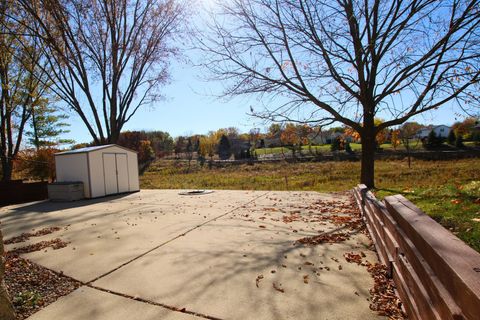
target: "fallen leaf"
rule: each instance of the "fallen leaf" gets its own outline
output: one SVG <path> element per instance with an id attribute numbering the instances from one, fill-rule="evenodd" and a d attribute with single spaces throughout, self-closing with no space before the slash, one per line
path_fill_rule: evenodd
<path id="1" fill-rule="evenodd" d="M 308 275 L 304 275 L 303 278 L 304 283 L 307 284 L 308 284 L 309 276 Z"/>
<path id="2" fill-rule="evenodd" d="M 258 275 L 256 279 L 256 287 L 259 288 L 259 285 L 260 281 L 265 277 L 262 275 Z"/>
<path id="3" fill-rule="evenodd" d="M 277 291 L 282 292 L 280 293 L 284 293 L 285 291 L 284 289 L 280 287 L 282 285 L 280 283 L 280 286 L 276 286 L 278 285 L 276 283 L 272 283 L 273 288 Z"/>

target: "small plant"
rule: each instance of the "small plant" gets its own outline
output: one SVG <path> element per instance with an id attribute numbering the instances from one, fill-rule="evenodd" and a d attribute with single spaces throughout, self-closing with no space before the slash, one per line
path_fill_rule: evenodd
<path id="1" fill-rule="evenodd" d="M 431 130 L 426 140 L 426 145 L 425 143 L 426 148 L 430 149 L 434 149 L 439 148 L 442 144 L 443 143 L 442 138 L 437 136 L 434 130 Z"/>
<path id="2" fill-rule="evenodd" d="M 458 135 L 455 142 L 455 147 L 458 148 L 464 148 L 465 146 L 463 142 L 463 139 L 461 135 Z"/>
<path id="3" fill-rule="evenodd" d="M 12 303 L 16 306 L 23 306 L 25 305 L 33 307 L 36 306 L 41 305 L 43 304 L 43 300 L 40 294 L 34 291 L 23 291 L 14 297 Z"/>
<path id="4" fill-rule="evenodd" d="M 201 167 L 203 167 L 205 163 L 205 159 L 206 160 L 204 156 L 203 155 L 199 155 L 197 160 L 199 163 Z"/>
<path id="5" fill-rule="evenodd" d="M 354 153 L 349 142 L 346 142 L 345 146 L 345 150 L 348 154 L 352 154 Z"/>
<path id="6" fill-rule="evenodd" d="M 449 134 L 447 138 L 447 143 L 450 145 L 455 145 L 456 137 L 454 130 L 450 130 Z"/>
<path id="7" fill-rule="evenodd" d="M 232 153 L 231 150 L 231 144 L 227 136 L 226 135 L 222 135 L 219 142 L 217 151 L 220 159 L 222 160 L 226 160 L 230 158 Z"/>
<path id="8" fill-rule="evenodd" d="M 343 150 L 343 148 L 342 141 L 340 137 L 337 137 L 333 139 L 331 143 L 331 148 L 330 146 L 331 151 L 336 151 Z"/>
<path id="9" fill-rule="evenodd" d="M 468 196 L 473 197 L 480 198 L 480 181 L 472 181 L 462 186 L 462 193 L 466 194 Z"/>
<path id="10" fill-rule="evenodd" d="M 480 130 L 475 131 L 472 135 L 472 140 L 476 146 L 480 146 Z"/>

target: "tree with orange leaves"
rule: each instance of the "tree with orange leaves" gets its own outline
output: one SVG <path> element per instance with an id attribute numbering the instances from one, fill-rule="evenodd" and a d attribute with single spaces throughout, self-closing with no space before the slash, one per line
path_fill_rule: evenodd
<path id="1" fill-rule="evenodd" d="M 300 151 L 302 146 L 308 143 L 308 136 L 311 131 L 310 127 L 306 125 L 297 126 L 289 122 L 281 133 L 280 138 L 283 144 L 287 147 L 292 150 L 293 157 L 295 155 L 297 150 Z"/>
<path id="2" fill-rule="evenodd" d="M 391 138 L 391 144 L 394 149 L 395 151 L 399 145 L 401 141 L 400 140 L 400 130 L 398 129 L 396 129 L 391 131 L 391 135 L 390 140 Z"/>
<path id="3" fill-rule="evenodd" d="M 377 132 L 375 140 L 378 148 L 381 144 L 382 144 L 386 142 L 388 138 L 388 130 L 386 129 L 382 129 Z M 349 127 L 345 129 L 345 135 L 351 137 L 353 141 L 359 141 L 361 140 L 361 136 L 358 131 L 350 127 Z M 375 118 L 374 121 L 375 126 L 380 126 L 383 122 L 383 120 L 379 118 Z"/>

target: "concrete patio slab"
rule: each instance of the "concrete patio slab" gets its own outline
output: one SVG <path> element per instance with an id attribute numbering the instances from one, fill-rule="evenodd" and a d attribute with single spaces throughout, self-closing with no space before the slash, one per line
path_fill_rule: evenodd
<path id="1" fill-rule="evenodd" d="M 340 214 L 334 207 L 330 208 L 326 201 L 348 202 L 347 195 L 334 195 L 311 192 L 223 191 L 199 196 L 179 196 L 179 190 L 147 190 L 134 194 L 68 203 L 55 203 L 47 202 L 7 207 L 0 210 L 0 218 L 6 239 L 33 229 L 55 226 L 63 227 L 60 231 L 19 244 L 10 245 L 7 249 L 58 237 L 69 243 L 67 247 L 58 250 L 48 249 L 23 255 L 32 261 L 86 283 L 91 283 L 92 288 L 84 286 L 34 315 L 31 319 L 123 319 L 132 318 L 147 319 L 151 316 L 163 319 L 185 319 L 191 316 L 144 302 L 136 301 L 135 297 L 174 309 L 183 309 L 209 318 L 232 319 L 374 319 L 381 318 L 369 309 L 369 290 L 374 283 L 365 268 L 345 261 L 342 254 L 352 251 L 364 251 L 369 262 L 376 262 L 375 252 L 368 251 L 369 238 L 359 232 L 343 243 L 304 246 L 294 242 L 300 238 L 325 233 L 345 232 L 345 228 L 325 220 L 311 221 L 307 219 L 286 223 L 282 218 L 294 213 L 306 218 L 320 209 L 326 214 Z"/>
<path id="2" fill-rule="evenodd" d="M 0 214 L 6 240 L 21 233 L 50 226 L 64 227 L 59 231 L 43 237 L 32 238 L 26 243 L 7 245 L 7 250 L 44 240 L 59 238 L 69 243 L 67 247 L 57 250 L 50 249 L 25 254 L 24 257 L 51 269 L 62 272 L 66 275 L 84 282 L 89 282 L 111 270 L 157 246 L 173 239 L 205 222 L 229 212 L 236 206 L 238 207 L 265 193 L 240 192 L 236 194 L 211 194 L 203 196 L 180 196 L 177 191 L 169 190 L 158 195 L 158 192 L 144 192 L 116 198 L 104 198 L 104 203 L 94 200 L 70 203 L 70 207 L 65 203 L 44 202 L 24 207 L 17 206 L 4 209 L 5 215 Z"/>
<path id="3" fill-rule="evenodd" d="M 368 291 L 374 284 L 364 267 L 344 262 L 343 253 L 361 249 L 367 251 L 359 244 L 368 242 L 365 236 L 359 235 L 344 243 L 311 247 L 293 245 L 294 241 L 304 236 L 319 234 L 314 232 L 277 233 L 277 229 L 263 229 L 245 224 L 243 220 L 225 217 L 200 228 L 93 283 L 93 285 L 134 296 L 141 296 L 154 301 L 207 314 L 221 319 L 294 319 L 301 315 L 301 319 L 376 319 L 376 315 L 369 310 Z M 286 291 L 282 293 L 274 289 L 274 284 Z M 375 256 L 370 251 L 368 258 L 375 262 Z M 257 288 L 256 278 L 262 276 Z"/>
<path id="4" fill-rule="evenodd" d="M 201 319 L 195 316 L 169 310 L 159 306 L 152 305 L 115 295 L 110 294 L 84 286 L 79 288 L 67 296 L 61 298 L 55 303 L 32 315 L 29 320 L 41 320 L 64 319 L 75 320 L 98 319 L 107 320 L 130 319 L 134 318 L 137 320 L 190 320 Z"/>

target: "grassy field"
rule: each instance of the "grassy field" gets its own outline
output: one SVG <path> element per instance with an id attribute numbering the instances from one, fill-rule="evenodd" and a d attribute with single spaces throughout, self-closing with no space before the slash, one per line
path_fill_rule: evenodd
<path id="1" fill-rule="evenodd" d="M 376 161 L 376 195 L 380 198 L 393 194 L 402 194 L 474 248 L 480 252 L 480 158 L 454 161 L 426 161 L 414 160 L 410 169 L 405 161 Z M 186 162 L 156 161 L 141 178 L 141 188 L 210 189 L 277 190 L 310 190 L 322 192 L 344 191 L 353 188 L 359 182 L 360 162 L 280 163 L 266 163 L 251 165 L 232 165 L 222 168 L 202 168 L 193 164 L 189 171 Z"/>
<path id="2" fill-rule="evenodd" d="M 286 154 L 292 152 L 286 147 L 275 147 L 273 148 L 259 148 L 254 151 L 258 154 L 256 155 L 271 154 L 279 154 L 284 153 Z M 302 153 L 307 154 L 310 152 L 313 153 L 320 152 L 324 153 L 326 152 L 330 152 L 331 148 L 330 144 L 323 145 L 302 146 Z M 417 140 L 412 140 L 410 143 L 410 150 L 423 150 L 424 148 L 421 142 Z M 361 143 L 350 143 L 352 150 L 357 151 L 361 151 Z M 394 150 L 393 146 L 389 143 L 386 143 L 379 146 L 385 150 Z M 467 141 L 469 142 L 464 142 L 465 146 L 470 147 L 474 147 L 475 143 L 471 141 Z M 396 149 L 398 151 L 405 151 L 406 149 L 404 145 L 400 144 Z M 455 148 L 445 143 L 446 148 Z"/>

